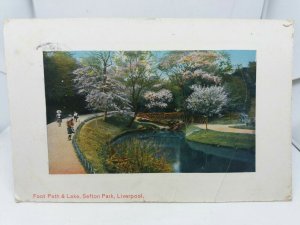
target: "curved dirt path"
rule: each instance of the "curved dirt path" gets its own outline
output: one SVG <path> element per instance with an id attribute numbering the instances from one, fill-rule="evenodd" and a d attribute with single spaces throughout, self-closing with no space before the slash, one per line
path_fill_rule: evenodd
<path id="1" fill-rule="evenodd" d="M 73 147 L 72 142 L 68 140 L 67 129 L 66 123 L 67 119 L 63 119 L 61 126 L 59 128 L 57 122 L 53 122 L 47 125 L 48 139 L 48 146 L 49 168 L 49 174 L 84 174 L 86 173 L 77 156 Z M 75 127 L 74 125 L 75 131 L 81 120 L 82 121 L 93 115 L 84 115 L 80 116 L 77 123 L 75 121 Z"/>
<path id="2" fill-rule="evenodd" d="M 232 128 L 231 126 L 235 126 L 242 125 L 244 124 L 225 124 L 227 125 L 219 124 L 208 124 L 208 129 L 211 130 L 223 132 L 235 133 L 250 134 L 255 134 L 255 130 L 245 129 Z M 194 124 L 198 127 L 202 129 L 206 129 L 206 128 L 205 124 Z"/>

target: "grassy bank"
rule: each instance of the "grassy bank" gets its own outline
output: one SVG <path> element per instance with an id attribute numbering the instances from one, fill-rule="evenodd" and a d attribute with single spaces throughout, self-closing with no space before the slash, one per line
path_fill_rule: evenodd
<path id="1" fill-rule="evenodd" d="M 114 137 L 119 134 L 123 132 L 124 128 L 122 127 L 118 127 L 110 123 L 104 122 L 103 118 L 97 118 L 87 123 L 82 127 L 77 139 L 77 144 L 78 142 L 79 147 L 86 158 L 93 166 L 97 173 L 100 173 L 104 171 L 102 164 L 98 156 L 98 152 L 100 148 Z"/>
<path id="2" fill-rule="evenodd" d="M 233 148 L 239 149 L 254 150 L 255 148 L 255 135 L 253 134 L 242 134 L 234 133 L 222 132 L 210 130 L 204 130 L 199 128 L 192 125 L 186 128 L 186 139 L 190 141 L 198 142 L 200 143 Z"/>
<path id="3" fill-rule="evenodd" d="M 105 172 L 103 165 L 100 158 L 98 157 L 101 150 L 103 146 L 110 142 L 113 138 L 127 131 L 138 129 L 156 129 L 157 127 L 149 123 L 145 123 L 134 122 L 133 126 L 130 128 L 127 127 L 129 118 L 127 120 L 123 117 L 112 117 L 108 118 L 104 121 L 103 117 L 99 117 L 88 122 L 82 127 L 79 134 L 77 138 L 77 142 L 82 152 L 88 161 L 89 161 L 96 171 L 96 173 L 101 173 Z"/>

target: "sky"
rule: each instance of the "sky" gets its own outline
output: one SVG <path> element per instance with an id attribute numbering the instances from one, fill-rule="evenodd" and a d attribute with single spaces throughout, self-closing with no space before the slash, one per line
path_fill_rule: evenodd
<path id="1" fill-rule="evenodd" d="M 256 51 L 254 50 L 223 50 L 219 52 L 224 52 L 228 54 L 232 63 L 233 67 L 236 67 L 237 65 L 241 65 L 244 67 L 246 67 L 250 61 L 256 61 Z M 90 51 L 72 51 L 73 56 L 79 60 L 82 58 L 86 57 L 89 55 Z M 153 51 L 154 55 L 155 55 L 159 58 L 160 58 L 167 54 L 170 51 Z"/>
<path id="2" fill-rule="evenodd" d="M 236 66 L 240 64 L 244 67 L 249 65 L 247 64 L 252 61 L 256 61 L 256 51 L 254 50 L 226 50 L 222 52 L 229 54 L 231 61 L 231 62 L 233 66 Z"/>

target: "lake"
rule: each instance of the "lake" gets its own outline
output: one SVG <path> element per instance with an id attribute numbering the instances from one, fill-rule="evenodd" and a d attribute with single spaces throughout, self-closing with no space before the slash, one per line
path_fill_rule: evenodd
<path id="1" fill-rule="evenodd" d="M 213 173 L 236 172 L 255 172 L 255 151 L 246 150 L 215 146 L 188 141 L 185 138 L 184 133 L 172 131 L 137 131 L 124 134 L 114 140 L 112 144 L 118 144 L 134 138 L 147 142 L 152 141 L 172 165 L 174 172 L 181 173 Z"/>

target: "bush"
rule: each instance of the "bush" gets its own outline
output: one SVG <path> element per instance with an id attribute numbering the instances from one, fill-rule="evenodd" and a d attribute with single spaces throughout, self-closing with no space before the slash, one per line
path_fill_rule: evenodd
<path id="1" fill-rule="evenodd" d="M 119 144 L 112 144 L 104 147 L 101 152 L 101 157 L 106 171 L 110 173 L 151 173 L 168 172 L 172 172 L 172 168 L 158 148 L 154 143 L 149 142 L 145 143 L 137 139 L 131 139 Z"/>
<path id="2" fill-rule="evenodd" d="M 121 126 L 127 126 L 132 118 L 132 117 L 125 115 L 120 115 L 116 114 L 114 115 L 110 115 L 106 118 L 105 122 L 110 124 L 115 125 L 120 127 Z"/>

